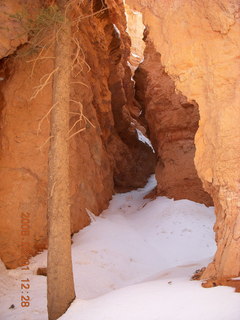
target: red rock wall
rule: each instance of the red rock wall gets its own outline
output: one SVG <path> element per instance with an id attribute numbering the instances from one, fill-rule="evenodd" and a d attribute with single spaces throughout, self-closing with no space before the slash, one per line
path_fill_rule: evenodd
<path id="1" fill-rule="evenodd" d="M 100 14 L 84 19 L 84 23 L 80 24 L 79 30 L 74 30 L 82 49 L 80 62 L 74 69 L 71 88 L 70 127 L 78 120 L 79 104 L 75 102 L 81 102 L 83 106 L 83 114 L 88 120 L 76 125 L 75 132 L 82 127 L 87 128 L 70 139 L 70 165 L 72 232 L 76 232 L 89 223 L 89 218 L 86 213 L 85 207 L 97 214 L 107 207 L 115 188 L 126 190 L 144 185 L 154 166 L 154 158 L 150 148 L 138 141 L 130 111 L 134 103 L 130 77 L 131 72 L 126 63 L 130 43 L 124 30 L 124 15 L 122 3 L 112 1 L 111 9 Z M 30 232 L 30 256 L 35 254 L 47 245 L 47 221 L 46 217 L 47 193 L 47 179 L 49 123 L 47 117 L 41 121 L 50 109 L 52 91 L 51 82 L 41 91 L 35 99 L 30 99 L 36 86 L 44 75 L 53 70 L 53 59 L 46 59 L 37 61 L 32 76 L 33 62 L 27 62 L 37 57 L 31 56 L 27 58 L 18 56 L 27 49 L 27 45 L 19 49 L 16 54 L 0 60 L 0 74 L 3 79 L 0 83 L 1 137 L 0 179 L 1 183 L 0 196 L 1 200 L 0 205 L 1 212 L 0 217 L 0 248 L 1 258 L 7 267 L 13 268 L 21 264 L 22 257 L 21 248 L 20 220 L 22 212 L 29 212 L 31 219 Z M 120 40 L 114 32 L 113 20 L 116 24 L 123 25 Z M 81 15 L 88 15 L 90 11 L 85 5 Z M 91 10 L 96 11 L 100 9 L 97 0 Z M 52 49 L 48 49 L 48 57 L 53 55 Z M 115 94 L 116 86 L 120 93 Z M 0 37 L 0 50 L 2 44 Z"/>
<path id="2" fill-rule="evenodd" d="M 166 1 L 136 0 L 125 0 L 132 8 L 142 12 L 145 25 L 149 26 L 149 35 L 154 44 L 156 49 L 161 55 L 161 61 L 166 71 L 173 79 L 177 88 L 191 101 L 196 101 L 199 106 L 200 122 L 195 138 L 196 151 L 194 160 L 197 170 L 206 190 L 212 195 L 216 210 L 216 222 L 215 227 L 217 244 L 218 248 L 213 261 L 208 267 L 203 277 L 232 277 L 240 275 L 240 208 L 239 204 L 240 156 L 240 109 L 240 61 L 239 56 L 240 36 L 240 5 L 239 0 L 170 0 Z"/>
<path id="3" fill-rule="evenodd" d="M 187 199 L 208 205 L 212 205 L 212 200 L 208 193 L 203 190 L 202 183 L 198 176 L 194 163 L 195 149 L 194 139 L 198 126 L 199 118 L 198 105 L 195 103 L 189 103 L 186 98 L 180 93 L 176 93 L 174 82 L 165 71 L 161 63 L 161 57 L 154 47 L 153 43 L 149 40 L 146 33 L 145 41 L 146 43 L 146 48 L 144 52 L 144 62 L 141 63 L 135 74 L 136 88 L 136 98 L 142 106 L 144 111 L 143 117 L 146 119 L 149 129 L 149 133 L 158 158 L 156 169 L 157 189 L 157 194 L 166 196 L 177 200 L 182 199 Z"/>

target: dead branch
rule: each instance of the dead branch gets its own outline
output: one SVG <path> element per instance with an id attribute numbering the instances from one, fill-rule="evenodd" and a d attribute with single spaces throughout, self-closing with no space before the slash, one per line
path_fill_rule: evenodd
<path id="1" fill-rule="evenodd" d="M 56 180 L 53 184 L 52 189 L 51 187 L 50 197 L 49 197 L 50 199 L 53 195 L 54 189 L 56 184 Z"/>
<path id="2" fill-rule="evenodd" d="M 46 74 L 40 79 L 40 83 L 42 82 L 45 77 L 46 77 L 46 79 L 43 83 L 39 85 L 34 88 L 35 90 L 35 91 L 30 99 L 30 101 L 34 99 L 44 88 L 45 87 L 49 84 L 49 81 L 50 79 L 53 75 L 58 69 L 58 67 L 54 69 L 51 73 L 47 74 Z"/>
<path id="3" fill-rule="evenodd" d="M 76 31 L 73 35 L 72 40 L 74 43 L 76 47 L 76 52 L 73 59 L 72 64 L 72 70 L 73 70 L 75 65 L 80 65 L 84 64 L 86 65 L 88 69 L 87 71 L 88 73 L 91 69 L 91 68 L 87 62 L 86 63 L 86 58 L 83 50 L 82 49 L 78 39 L 77 40 Z M 83 68 L 81 68 L 81 70 L 73 77 L 76 77 L 82 72 Z M 81 54 L 83 58 L 80 57 L 80 52 Z"/>
<path id="4" fill-rule="evenodd" d="M 78 81 L 79 82 L 69 82 L 72 84 L 81 84 L 89 89 L 89 86 L 82 82 Z"/>
<path id="5" fill-rule="evenodd" d="M 50 139 L 54 137 L 55 136 L 49 136 L 45 142 L 39 147 L 39 149 L 42 153 L 42 149 L 50 140 Z"/>
<path id="6" fill-rule="evenodd" d="M 52 45 L 54 44 L 53 40 L 55 39 L 55 34 L 51 37 L 49 39 L 49 33 L 47 36 L 42 38 L 42 39 L 35 43 L 35 44 L 36 47 L 40 47 L 42 43 L 46 40 L 47 40 L 47 44 L 51 43 Z M 61 28 L 57 29 L 60 30 L 60 29 Z"/>
<path id="7" fill-rule="evenodd" d="M 71 114 L 80 115 L 82 113 L 76 112 L 68 112 Z"/>
<path id="8" fill-rule="evenodd" d="M 70 102 L 76 103 L 79 106 L 80 112 L 69 112 L 70 114 L 79 115 L 79 118 L 73 125 L 70 129 L 68 133 L 68 134 L 74 129 L 77 124 L 82 122 L 83 119 L 85 122 L 85 124 L 88 122 L 91 126 L 95 128 L 95 127 L 91 121 L 83 114 L 83 106 L 81 102 L 74 100 L 71 99 Z M 85 126 L 85 127 L 80 129 L 69 137 L 66 139 L 69 140 L 74 136 L 79 133 L 85 130 L 86 130 L 86 125 Z"/>
<path id="9" fill-rule="evenodd" d="M 78 123 L 82 121 L 81 119 L 78 119 L 70 129 L 68 132 L 68 134 L 71 132 L 76 125 Z"/>
<path id="10" fill-rule="evenodd" d="M 43 56 L 45 57 L 41 57 L 34 59 L 26 61 L 27 63 L 32 62 L 39 60 L 48 59 L 54 59 L 57 57 L 51 56 L 53 57 L 49 56 L 50 57 L 47 56 Z"/>
<path id="11" fill-rule="evenodd" d="M 74 136 L 83 131 L 87 129 L 85 128 L 83 128 L 79 130 L 73 134 L 69 137 L 66 139 L 69 140 Z"/>
<path id="12" fill-rule="evenodd" d="M 31 73 L 30 77 L 32 78 L 33 74 L 36 64 L 37 61 L 41 56 L 44 50 L 44 47 L 43 47 L 38 56 L 35 60 L 31 60 L 34 61 Z M 32 61 L 28 61 L 26 62 L 30 62 Z"/>
<path id="13" fill-rule="evenodd" d="M 82 48 L 81 47 L 80 45 L 80 49 L 83 56 L 83 59 L 81 59 L 86 66 L 87 66 L 88 70 L 87 72 L 90 72 L 91 71 L 91 67 L 89 65 L 86 61 L 84 52 Z"/>
<path id="14" fill-rule="evenodd" d="M 94 124 L 85 116 L 83 114 L 83 117 L 85 121 L 86 122 L 87 122 L 94 128 L 96 128 Z"/>
<path id="15" fill-rule="evenodd" d="M 76 37 L 74 36 L 73 35 L 72 39 L 76 46 L 76 52 L 74 58 L 73 58 L 71 67 L 73 71 L 74 64 L 77 62 L 79 62 L 80 45 L 80 44 Z M 74 34 L 75 36 L 75 33 Z"/>
<path id="16" fill-rule="evenodd" d="M 80 106 L 80 113 L 82 113 L 83 106 L 81 102 L 80 101 L 76 101 L 76 100 L 71 99 L 68 101 L 75 103 Z"/>
<path id="17" fill-rule="evenodd" d="M 41 129 L 41 126 L 44 120 L 45 119 L 46 119 L 52 110 L 58 103 L 57 101 L 48 111 L 41 119 L 38 124 L 37 135 L 38 136 Z"/>
<path id="18" fill-rule="evenodd" d="M 73 21 L 79 23 L 81 20 L 92 17 L 105 11 L 109 9 L 108 8 L 104 8 L 96 12 L 89 15 L 83 16 L 80 17 Z"/>
<path id="19" fill-rule="evenodd" d="M 79 105 L 80 111 L 79 113 L 75 113 L 71 112 L 73 114 L 79 114 L 80 118 L 81 121 L 82 119 L 82 117 L 85 121 L 85 123 L 87 122 L 94 128 L 96 128 L 94 124 L 83 114 L 83 107 L 82 103 L 75 100 L 72 100 L 71 98 L 70 102 L 73 102 Z"/>

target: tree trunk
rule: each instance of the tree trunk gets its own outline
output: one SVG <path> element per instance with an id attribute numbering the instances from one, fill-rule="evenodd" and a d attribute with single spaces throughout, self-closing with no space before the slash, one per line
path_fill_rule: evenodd
<path id="1" fill-rule="evenodd" d="M 57 31 L 57 37 L 55 47 L 55 56 L 56 54 L 55 67 L 57 70 L 54 75 L 53 84 L 53 108 L 51 114 L 51 140 L 49 154 L 49 176 L 48 191 L 49 195 L 48 206 L 48 248 L 47 287 L 48 308 L 49 320 L 54 320 L 61 316 L 68 308 L 75 297 L 71 256 L 70 217 L 69 178 L 69 144 L 67 139 L 69 128 L 69 120 L 70 72 L 71 28 L 70 22 L 66 20 Z M 63 16 L 65 16 L 64 8 L 67 0 L 57 0 L 57 3 L 62 12 Z"/>

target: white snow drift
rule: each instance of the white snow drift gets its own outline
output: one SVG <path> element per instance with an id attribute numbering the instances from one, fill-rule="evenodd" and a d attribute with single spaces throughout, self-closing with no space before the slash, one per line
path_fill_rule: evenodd
<path id="1" fill-rule="evenodd" d="M 123 194 L 115 195 L 108 208 L 103 214 L 73 237 L 74 242 L 72 248 L 75 283 L 77 298 L 61 320 L 189 320 L 240 320 L 240 295 L 234 292 L 233 288 L 219 287 L 204 290 L 199 281 L 189 281 L 195 270 L 207 264 L 215 252 L 214 234 L 212 229 L 215 218 L 213 209 L 187 200 L 175 201 L 162 197 L 152 201 L 142 198 L 155 186 L 155 180 L 153 176 L 145 188 Z M 6 270 L 3 266 L 0 271 L 1 297 L 0 319 L 37 320 L 47 320 L 46 299 L 46 277 L 35 275 L 37 268 L 46 266 L 46 251 L 31 260 L 29 274 L 19 269 L 15 270 Z M 27 275 L 30 279 L 31 287 L 29 294 L 31 298 L 31 306 L 27 308 L 20 308 L 20 280 Z M 13 303 L 16 308 L 8 309 Z"/>

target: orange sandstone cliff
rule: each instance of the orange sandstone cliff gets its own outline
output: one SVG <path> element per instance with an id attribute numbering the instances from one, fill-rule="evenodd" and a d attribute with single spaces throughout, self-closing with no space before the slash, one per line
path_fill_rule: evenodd
<path id="1" fill-rule="evenodd" d="M 128 5 L 133 9 L 142 12 L 145 25 L 149 27 L 149 36 L 161 58 L 161 62 L 165 69 L 174 81 L 177 89 L 191 102 L 195 101 L 199 105 L 200 124 L 195 137 L 196 152 L 195 157 L 195 163 L 198 174 L 203 183 L 205 189 L 210 193 L 213 198 L 216 210 L 216 222 L 215 226 L 216 238 L 218 248 L 213 261 L 204 272 L 203 277 L 240 276 L 240 208 L 239 204 L 240 158 L 240 72 L 240 5 L 238 0 L 196 0 L 190 1 L 182 0 L 153 1 L 149 0 L 127 0 Z"/>
<path id="2" fill-rule="evenodd" d="M 157 153 L 156 177 L 157 181 L 157 194 L 166 196 L 176 199 L 187 199 L 208 205 L 212 205 L 212 200 L 208 193 L 203 189 L 202 183 L 198 176 L 194 163 L 195 148 L 194 139 L 198 127 L 199 117 L 198 105 L 194 102 L 190 103 L 180 92 L 176 92 L 174 82 L 165 71 L 161 63 L 161 56 L 155 49 L 153 43 L 149 40 L 146 32 L 145 40 L 146 44 L 144 55 L 144 60 L 140 65 L 135 74 L 136 88 L 136 97 L 143 109 L 143 115 L 148 124 L 151 140 Z"/>
<path id="3" fill-rule="evenodd" d="M 138 120 L 133 118 L 129 110 L 133 107 L 134 99 L 131 81 L 131 72 L 127 64 L 130 42 L 124 26 L 125 21 L 124 8 L 120 0 L 115 5 L 99 14 L 91 15 L 102 8 L 96 0 L 90 8 L 86 6 L 81 11 L 82 16 L 92 16 L 85 19 L 78 30 L 73 29 L 74 35 L 78 39 L 81 48 L 78 63 L 74 66 L 71 82 L 70 128 L 74 127 L 70 133 L 72 135 L 82 128 L 86 129 L 70 138 L 70 166 L 72 233 L 89 224 L 89 218 L 86 212 L 86 208 L 97 214 L 106 208 L 116 188 L 125 191 L 144 186 L 149 175 L 153 172 L 155 157 L 150 147 L 139 141 L 134 123 Z M 33 255 L 47 246 L 47 221 L 46 216 L 49 127 L 48 114 L 52 106 L 52 88 L 51 81 L 33 98 L 36 87 L 45 80 L 44 76 L 53 71 L 53 58 L 35 60 L 41 52 L 41 46 L 36 54 L 29 54 L 26 33 L 19 38 L 21 23 L 14 17 L 23 7 L 23 1 L 0 1 L 1 11 L 0 19 L 9 29 L 0 29 L 0 74 L 1 138 L 0 179 L 1 183 L 0 246 L 1 257 L 6 266 L 10 268 L 16 267 L 22 263 L 20 219 L 23 212 L 30 213 L 30 255 Z M 79 117 L 79 105 L 83 106 L 84 120 L 74 125 Z M 53 57 L 53 50 L 50 46 L 44 56 Z M 40 8 L 43 2 L 35 2 L 36 8 Z"/>

